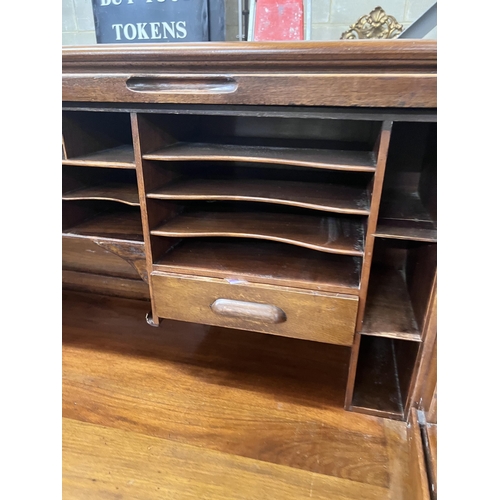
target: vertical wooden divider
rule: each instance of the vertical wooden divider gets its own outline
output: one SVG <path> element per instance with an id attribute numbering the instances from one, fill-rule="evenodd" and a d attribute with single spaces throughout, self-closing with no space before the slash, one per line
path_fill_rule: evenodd
<path id="1" fill-rule="evenodd" d="M 365 246 L 361 275 L 358 312 L 356 324 L 356 330 L 353 345 L 351 349 L 351 354 L 345 400 L 345 407 L 348 411 L 351 408 L 361 336 L 359 332 L 362 326 L 367 295 L 373 252 L 378 215 L 379 211 L 384 178 L 393 121 L 383 121 L 381 129 L 375 149 L 377 156 L 377 163 L 373 181 L 371 201 L 366 231 Z"/>
<path id="2" fill-rule="evenodd" d="M 417 362 L 414 368 L 410 385 L 409 395 L 405 405 L 405 418 L 413 406 L 419 408 L 423 406 L 425 410 L 424 400 L 427 392 L 431 390 L 431 398 L 437 383 L 437 377 L 436 368 L 433 364 L 436 360 L 434 357 L 437 347 L 437 275 L 435 275 L 432 291 L 430 296 L 423 329 L 422 330 L 422 340 L 417 357 Z"/>
<path id="3" fill-rule="evenodd" d="M 152 326 L 159 326 L 160 319 L 156 313 L 150 277 L 153 267 L 155 250 L 159 253 L 166 250 L 176 242 L 169 238 L 162 239 L 162 244 L 154 248 L 151 240 L 150 229 L 165 219 L 175 214 L 178 206 L 168 203 L 159 203 L 155 200 L 148 200 L 146 195 L 148 191 L 159 187 L 172 179 L 169 172 L 160 168 L 154 168 L 151 161 L 143 160 L 142 155 L 172 143 L 176 141 L 165 131 L 153 124 L 148 118 L 131 112 L 131 120 L 134 154 L 136 167 L 138 188 L 145 247 L 146 263 L 152 310 L 152 314 L 148 321 Z"/>

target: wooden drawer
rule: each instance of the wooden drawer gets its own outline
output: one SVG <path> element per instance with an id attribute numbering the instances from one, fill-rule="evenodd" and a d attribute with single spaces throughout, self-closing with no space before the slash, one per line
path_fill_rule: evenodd
<path id="1" fill-rule="evenodd" d="M 152 282 L 153 306 L 158 317 L 254 331 L 341 345 L 352 345 L 358 304 L 358 296 L 302 290 L 261 284 L 239 283 L 232 284 L 222 279 L 206 278 L 155 272 L 151 276 Z"/>

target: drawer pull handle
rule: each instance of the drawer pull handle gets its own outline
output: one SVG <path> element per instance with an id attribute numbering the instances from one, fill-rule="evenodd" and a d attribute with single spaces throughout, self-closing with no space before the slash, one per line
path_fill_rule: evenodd
<path id="1" fill-rule="evenodd" d="M 207 77 L 185 76 L 187 77 L 133 77 L 128 79 L 126 83 L 128 89 L 135 92 L 149 93 L 198 94 L 222 94 L 235 92 L 238 88 L 238 84 L 233 78 L 221 76 Z"/>
<path id="2" fill-rule="evenodd" d="M 226 299 L 216 299 L 211 306 L 210 306 L 213 312 L 221 316 L 249 320 L 258 321 L 275 324 L 285 322 L 286 320 L 286 315 L 284 311 L 278 307 L 272 305 Z"/>

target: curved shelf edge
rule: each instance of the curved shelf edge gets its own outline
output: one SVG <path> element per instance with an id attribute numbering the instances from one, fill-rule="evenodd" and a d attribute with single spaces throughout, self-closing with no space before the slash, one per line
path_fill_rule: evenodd
<path id="1" fill-rule="evenodd" d="M 151 230 L 150 234 L 155 236 L 176 237 L 185 238 L 194 237 L 226 237 L 245 238 L 266 240 L 289 244 L 323 252 L 340 255 L 355 256 L 363 256 L 365 251 L 353 249 L 351 250 L 346 250 L 326 247 L 288 238 L 276 236 L 242 232 L 238 233 L 220 231 L 208 232 L 171 231 Z"/>
<path id="2" fill-rule="evenodd" d="M 228 195 L 167 195 L 151 193 L 147 195 L 147 198 L 154 199 L 184 201 L 239 201 L 246 202 L 269 203 L 290 206 L 334 213 L 345 214 L 368 216 L 370 212 L 369 209 L 356 209 L 335 207 L 303 202 L 287 200 L 276 198 L 272 198 L 240 195 L 236 196 Z"/>
<path id="3" fill-rule="evenodd" d="M 131 206 L 135 206 L 139 207 L 140 205 L 139 201 L 133 202 L 118 198 L 114 197 L 96 196 L 77 196 L 79 195 L 73 196 L 63 195 L 62 200 L 65 201 L 88 200 L 95 200 L 112 201 L 124 204 Z"/>

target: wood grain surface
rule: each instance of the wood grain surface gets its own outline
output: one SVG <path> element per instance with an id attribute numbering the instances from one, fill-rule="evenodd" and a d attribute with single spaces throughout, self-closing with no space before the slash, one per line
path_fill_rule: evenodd
<path id="1" fill-rule="evenodd" d="M 168 184 L 146 196 L 150 198 L 178 200 L 220 200 L 248 201 L 274 203 L 332 212 L 362 215 L 369 215 L 369 202 L 366 190 L 361 186 L 353 186 L 338 184 L 325 184 L 279 180 L 245 179 L 216 179 L 212 180 L 192 178 Z"/>
<path id="2" fill-rule="evenodd" d="M 371 273 L 370 284 L 363 325 L 361 330 L 362 334 L 421 341 L 421 333 L 414 314 L 404 275 L 401 271 L 394 269 L 374 266 Z"/>
<path id="3" fill-rule="evenodd" d="M 215 236 L 226 237 L 253 238 L 292 244 L 312 249 L 335 254 L 362 256 L 363 250 L 364 232 L 362 222 L 355 218 L 327 215 L 320 213 L 289 214 L 247 210 L 231 211 L 229 206 L 229 210 L 220 210 L 212 209 L 204 211 L 200 210 L 186 211 L 163 224 L 151 230 L 151 235 L 175 237 L 211 237 Z"/>
<path id="4" fill-rule="evenodd" d="M 252 283 L 264 283 L 321 291 L 347 293 L 357 295 L 359 287 L 361 261 L 360 257 L 342 256 L 301 248 L 297 246 L 259 240 L 251 240 L 236 238 L 185 238 L 182 242 L 155 262 L 152 269 L 159 271 L 245 281 Z"/>
<path id="5" fill-rule="evenodd" d="M 358 301 L 358 296 L 305 290 L 244 282 L 162 273 L 154 271 L 151 278 L 155 310 L 159 317 L 260 332 L 349 346 L 352 344 Z M 285 315 L 286 321 L 275 324 L 249 319 L 222 317 L 213 310 L 213 304 L 219 299 L 226 299 L 257 304 L 263 304 L 281 309 Z"/>
<path id="6" fill-rule="evenodd" d="M 406 499 L 406 473 L 408 469 L 405 424 L 344 411 L 342 407 L 349 357 L 348 348 L 165 320 L 159 328 L 150 328 L 144 318 L 149 306 L 147 302 L 63 292 L 63 487 L 65 499 L 172 498 L 240 499 L 265 498 L 302 499 Z"/>
<path id="7" fill-rule="evenodd" d="M 262 163 L 282 164 L 313 168 L 366 172 L 375 172 L 375 158 L 372 152 L 354 151 L 343 151 L 316 149 L 270 147 L 226 144 L 178 143 L 166 148 L 144 155 L 144 159 L 170 161 L 240 161 Z"/>
<path id="8" fill-rule="evenodd" d="M 61 164 L 65 165 L 80 166 L 99 167 L 114 168 L 135 169 L 133 145 L 124 145 L 78 156 L 63 160 Z"/>
<path id="9" fill-rule="evenodd" d="M 133 185 L 116 183 L 110 183 L 102 185 L 82 188 L 63 193 L 62 199 L 67 201 L 74 200 L 105 200 L 114 201 L 132 206 L 139 206 L 139 196 L 137 188 L 137 185 Z"/>

